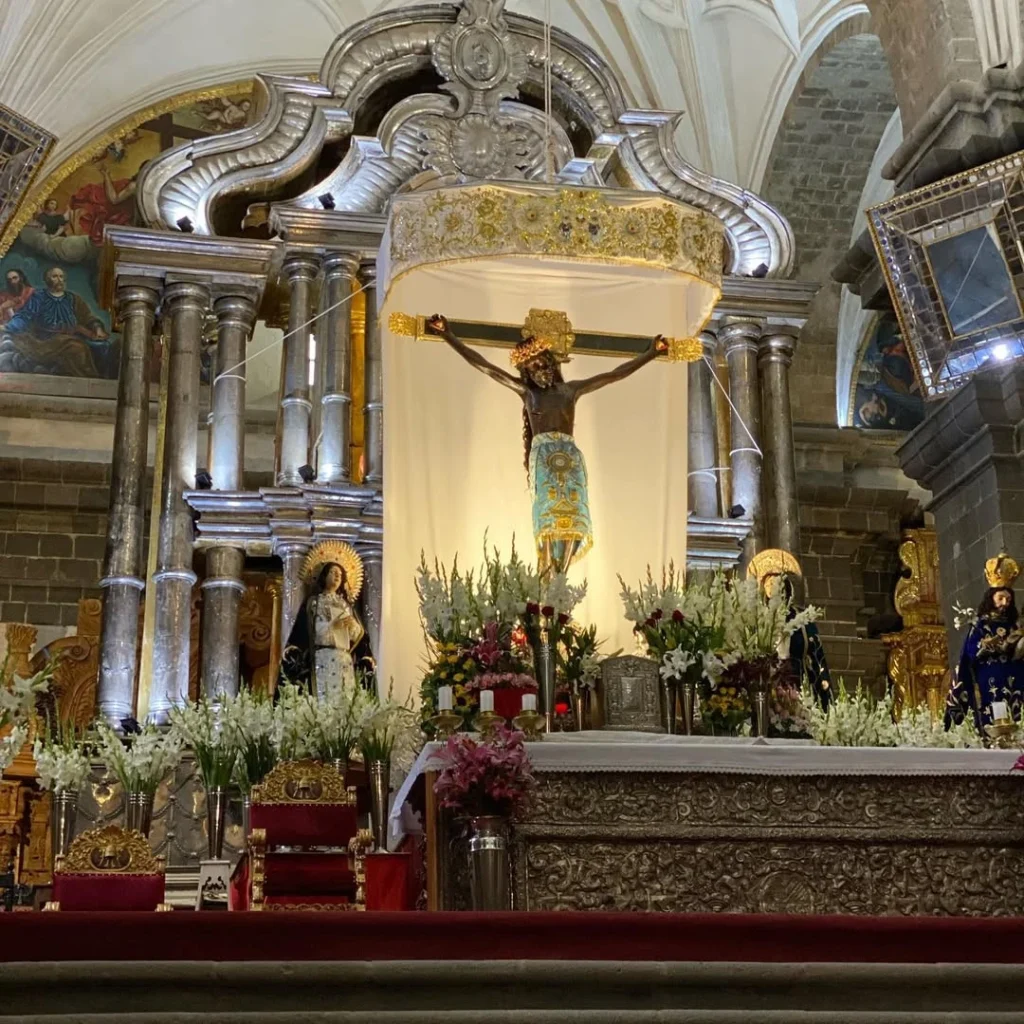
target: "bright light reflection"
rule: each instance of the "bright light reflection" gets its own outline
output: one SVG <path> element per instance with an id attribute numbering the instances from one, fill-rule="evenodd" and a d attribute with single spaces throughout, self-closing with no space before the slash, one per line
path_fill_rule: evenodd
<path id="1" fill-rule="evenodd" d="M 1009 346 L 1004 343 L 995 345 L 993 351 L 995 358 L 1002 361 L 1008 359 L 1010 354 Z"/>

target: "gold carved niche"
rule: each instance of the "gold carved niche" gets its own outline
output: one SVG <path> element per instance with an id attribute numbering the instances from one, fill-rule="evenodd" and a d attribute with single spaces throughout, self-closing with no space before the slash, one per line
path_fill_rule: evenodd
<path id="1" fill-rule="evenodd" d="M 245 573 L 242 578 L 246 588 L 240 602 L 239 617 L 239 635 L 241 675 L 254 693 L 273 694 L 280 657 L 280 639 L 276 628 L 279 618 L 280 583 L 276 576 L 259 573 Z"/>
<path id="2" fill-rule="evenodd" d="M 905 706 L 927 705 L 933 719 L 941 717 L 947 685 L 948 663 L 948 644 L 946 628 L 943 623 L 940 599 L 938 545 L 935 530 L 923 528 L 904 531 L 898 554 L 905 570 L 895 589 L 894 604 L 904 623 L 903 631 L 881 637 L 887 651 L 888 674 L 893 687 L 894 705 L 897 717 Z"/>

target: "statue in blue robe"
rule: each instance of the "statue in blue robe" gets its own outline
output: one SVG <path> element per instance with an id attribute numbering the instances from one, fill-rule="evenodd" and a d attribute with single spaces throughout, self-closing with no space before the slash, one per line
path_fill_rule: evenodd
<path id="1" fill-rule="evenodd" d="M 971 715 L 979 732 L 994 721 L 993 704 L 1003 702 L 1015 721 L 1020 721 L 1024 687 L 1024 661 L 1018 660 L 1017 649 L 1022 639 L 1013 589 L 1006 586 L 988 588 L 979 608 L 976 620 L 969 630 L 962 649 L 957 673 L 947 697 L 945 719 L 946 728 L 963 722 L 967 716 Z"/>
<path id="2" fill-rule="evenodd" d="M 799 685 L 808 684 L 821 708 L 827 712 L 831 699 L 831 678 L 822 641 L 816 624 L 812 622 L 791 634 L 789 645 L 789 659 L 791 670 Z M 786 619 L 794 619 L 800 610 L 792 603 L 795 599 L 795 587 L 792 579 L 787 575 L 782 577 L 784 592 L 791 605 Z"/>

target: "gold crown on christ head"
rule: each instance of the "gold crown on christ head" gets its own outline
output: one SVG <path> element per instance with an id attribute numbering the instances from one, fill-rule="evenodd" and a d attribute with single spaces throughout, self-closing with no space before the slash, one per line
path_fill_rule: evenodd
<path id="1" fill-rule="evenodd" d="M 530 337 L 516 344 L 510 354 L 510 363 L 517 369 L 529 362 L 543 352 L 549 352 L 552 347 L 551 339 Z"/>
<path id="2" fill-rule="evenodd" d="M 1005 553 L 1002 553 L 988 560 L 985 567 L 985 577 L 990 588 L 1010 588 L 1020 573 L 1020 569 L 1016 561 Z"/>

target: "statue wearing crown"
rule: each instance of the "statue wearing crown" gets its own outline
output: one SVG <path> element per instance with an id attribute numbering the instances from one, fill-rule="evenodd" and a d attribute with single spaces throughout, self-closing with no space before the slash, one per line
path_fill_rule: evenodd
<path id="1" fill-rule="evenodd" d="M 532 309 L 522 332 L 523 340 L 514 347 L 509 360 L 519 375 L 508 372 L 490 362 L 452 333 L 445 317 L 436 314 L 427 324 L 472 366 L 522 397 L 523 406 L 525 463 L 533 494 L 533 528 L 541 572 L 562 572 L 585 555 L 593 543 L 586 464 L 573 436 L 577 398 L 627 377 L 669 350 L 669 343 L 659 335 L 646 351 L 608 372 L 581 380 L 565 381 L 559 365 L 568 361 L 568 351 L 575 339 L 564 313 Z"/>
<path id="2" fill-rule="evenodd" d="M 359 554 L 348 544 L 337 541 L 326 541 L 311 549 L 303 565 L 302 578 L 313 590 L 297 617 L 282 656 L 282 679 L 306 687 L 322 701 L 342 690 L 352 687 L 356 683 L 355 662 L 357 648 L 366 633 L 354 607 L 363 584 L 363 565 Z"/>
<path id="3" fill-rule="evenodd" d="M 1024 681 L 1024 663 L 1020 660 L 1022 636 L 1019 626 L 1013 584 L 1020 571 L 1014 559 L 1002 554 L 986 562 L 985 576 L 988 586 L 963 646 L 957 673 L 947 698 L 945 719 L 946 727 L 963 722 L 969 714 L 980 731 L 994 722 L 993 704 L 1004 703 L 1014 720 L 1020 721 Z"/>

